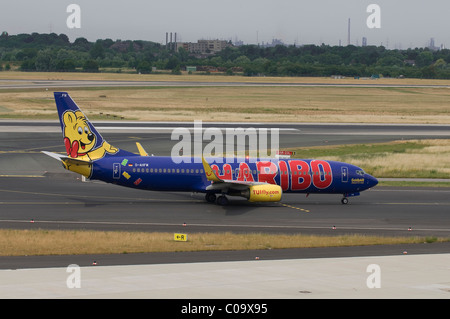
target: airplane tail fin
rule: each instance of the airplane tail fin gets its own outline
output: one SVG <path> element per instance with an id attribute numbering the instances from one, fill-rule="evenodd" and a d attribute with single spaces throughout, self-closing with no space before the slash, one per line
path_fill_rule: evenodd
<path id="1" fill-rule="evenodd" d="M 88 161 L 94 161 L 108 155 L 118 155 L 131 156 L 136 154 L 121 150 L 107 143 L 89 120 L 72 99 L 67 92 L 54 92 L 54 96 L 60 121 L 65 146 L 68 157 Z"/>

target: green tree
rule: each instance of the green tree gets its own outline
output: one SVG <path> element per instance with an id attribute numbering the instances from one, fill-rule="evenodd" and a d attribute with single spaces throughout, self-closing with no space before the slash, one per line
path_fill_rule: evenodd
<path id="1" fill-rule="evenodd" d="M 423 67 L 431 65 L 433 61 L 433 54 L 429 51 L 423 51 L 418 55 L 416 59 L 416 63 L 418 67 Z"/>
<path id="2" fill-rule="evenodd" d="M 101 42 L 102 41 L 97 41 L 89 52 L 91 57 L 94 59 L 104 59 L 105 57 L 105 50 Z"/>
<path id="3" fill-rule="evenodd" d="M 434 64 L 434 67 L 438 69 L 445 69 L 447 66 L 447 64 L 443 58 L 438 59 Z"/>
<path id="4" fill-rule="evenodd" d="M 52 71 L 55 69 L 56 61 L 54 53 L 50 49 L 46 49 L 44 50 L 40 50 L 37 55 L 35 63 L 36 69 L 38 71 Z"/>
<path id="5" fill-rule="evenodd" d="M 180 66 L 180 62 L 178 58 L 174 56 L 172 56 L 168 61 L 165 68 L 168 69 L 173 70 L 178 67 Z"/>
<path id="6" fill-rule="evenodd" d="M 326 53 L 321 55 L 320 54 L 319 61 L 321 64 L 330 65 L 340 65 L 342 62 L 342 60 L 340 56 L 336 54 L 330 53 Z"/>
<path id="7" fill-rule="evenodd" d="M 152 72 L 152 68 L 151 64 L 147 61 L 140 61 L 137 66 L 136 69 L 137 72 L 143 74 L 148 74 Z"/>
<path id="8" fill-rule="evenodd" d="M 97 61 L 91 59 L 86 61 L 83 66 L 83 70 L 86 72 L 98 72 L 99 70 L 99 66 Z"/>
<path id="9" fill-rule="evenodd" d="M 86 52 L 90 50 L 91 46 L 91 44 L 86 38 L 80 37 L 75 40 L 72 46 L 75 50 L 86 51 Z"/>
<path id="10" fill-rule="evenodd" d="M 20 68 L 21 71 L 36 71 L 36 66 L 35 59 L 26 59 L 21 63 Z"/>
<path id="11" fill-rule="evenodd" d="M 65 72 L 75 71 L 75 66 L 76 68 L 75 62 L 71 59 L 65 59 L 63 60 L 58 60 L 56 64 L 56 71 L 60 71 Z"/>
<path id="12" fill-rule="evenodd" d="M 434 65 L 428 65 L 430 66 L 426 66 L 421 69 L 423 79 L 424 78 L 436 78 L 437 76 L 436 67 L 435 69 Z"/>

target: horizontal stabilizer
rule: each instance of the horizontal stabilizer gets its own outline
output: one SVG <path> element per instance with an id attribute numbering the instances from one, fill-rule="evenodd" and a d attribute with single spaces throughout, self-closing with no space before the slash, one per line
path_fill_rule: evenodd
<path id="1" fill-rule="evenodd" d="M 59 161 L 62 163 L 65 169 L 78 173 L 88 178 L 90 178 L 90 177 L 92 173 L 92 168 L 93 162 L 91 161 L 87 161 L 79 159 L 75 159 L 67 156 L 54 153 L 45 151 L 41 152 Z"/>
<path id="2" fill-rule="evenodd" d="M 62 158 L 68 157 L 66 156 L 65 156 L 58 154 L 46 151 L 40 151 L 43 153 L 50 157 L 51 157 L 57 160 L 62 161 Z"/>
<path id="3" fill-rule="evenodd" d="M 43 153 L 53 158 L 62 162 L 66 162 L 75 164 L 80 165 L 92 165 L 92 161 L 88 161 L 77 159 L 72 158 L 65 155 L 63 155 L 46 151 L 40 151 Z"/>

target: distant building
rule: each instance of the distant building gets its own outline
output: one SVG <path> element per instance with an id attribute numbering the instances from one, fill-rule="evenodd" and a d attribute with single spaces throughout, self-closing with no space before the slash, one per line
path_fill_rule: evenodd
<path id="1" fill-rule="evenodd" d="M 244 44 L 245 43 L 241 40 L 238 40 L 236 39 L 233 44 L 235 46 L 243 46 Z"/>
<path id="2" fill-rule="evenodd" d="M 434 38 L 430 38 L 429 45 L 428 44 L 428 49 L 430 49 L 432 51 L 436 51 L 440 50 L 440 47 L 435 46 L 435 42 Z"/>
<path id="3" fill-rule="evenodd" d="M 184 42 L 180 42 L 176 43 L 176 50 L 178 51 L 179 48 L 182 47 L 191 54 L 200 55 L 213 55 L 232 45 L 230 42 L 222 40 L 198 40 L 197 43 Z"/>
<path id="4" fill-rule="evenodd" d="M 282 45 L 282 46 L 286 45 L 281 41 L 283 40 L 277 39 L 272 39 L 272 43 L 265 43 L 263 42 L 261 46 L 262 47 L 266 48 L 270 47 L 274 47 L 278 45 Z"/>
<path id="5" fill-rule="evenodd" d="M 362 39 L 362 46 L 365 47 L 367 46 L 367 39 L 368 38 L 364 37 Z"/>

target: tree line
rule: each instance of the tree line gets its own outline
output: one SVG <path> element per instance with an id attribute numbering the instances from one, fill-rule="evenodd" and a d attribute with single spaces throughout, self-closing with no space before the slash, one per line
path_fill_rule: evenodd
<path id="1" fill-rule="evenodd" d="M 100 39 L 92 43 L 84 38 L 77 38 L 72 44 L 65 34 L 42 34 L 38 33 L 11 35 L 4 31 L 0 36 L 0 69 L 11 69 L 11 64 L 19 66 L 21 71 L 59 71 L 72 72 L 76 71 L 95 72 L 108 68 L 118 71 L 122 69 L 131 69 L 138 73 L 151 73 L 153 68 L 170 71 L 177 74 L 188 66 L 211 67 L 230 75 L 238 72 L 248 76 L 324 76 L 339 75 L 351 77 L 368 77 L 372 76 L 420 78 L 450 79 L 450 49 L 432 50 L 425 48 L 411 48 L 404 50 L 390 50 L 382 46 L 368 46 L 362 47 L 350 45 L 346 46 L 310 45 L 295 46 L 279 45 L 272 47 L 263 47 L 256 45 L 231 46 L 214 55 L 208 56 L 194 56 L 182 48 L 175 52 L 164 45 L 149 41 Z"/>

